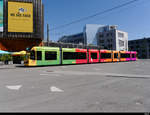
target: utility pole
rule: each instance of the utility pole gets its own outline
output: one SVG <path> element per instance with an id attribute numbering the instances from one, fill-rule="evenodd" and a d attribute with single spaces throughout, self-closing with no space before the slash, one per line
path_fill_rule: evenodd
<path id="1" fill-rule="evenodd" d="M 49 46 L 49 24 L 47 24 L 47 46 Z"/>

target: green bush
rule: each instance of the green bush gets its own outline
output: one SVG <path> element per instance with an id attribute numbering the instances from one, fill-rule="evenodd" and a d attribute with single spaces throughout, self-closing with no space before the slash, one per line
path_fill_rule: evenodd
<path id="1" fill-rule="evenodd" d="M 9 54 L 3 54 L 1 55 L 0 56 L 0 61 L 4 61 L 9 60 L 7 61 L 12 61 L 12 56 Z"/>

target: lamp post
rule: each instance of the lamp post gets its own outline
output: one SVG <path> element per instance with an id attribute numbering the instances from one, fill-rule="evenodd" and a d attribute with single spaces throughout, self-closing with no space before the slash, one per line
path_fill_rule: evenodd
<path id="1" fill-rule="evenodd" d="M 47 46 L 49 46 L 49 24 L 47 24 Z"/>

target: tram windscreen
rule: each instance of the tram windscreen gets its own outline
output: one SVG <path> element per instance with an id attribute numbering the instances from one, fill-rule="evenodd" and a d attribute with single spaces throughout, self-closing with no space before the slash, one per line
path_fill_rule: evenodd
<path id="1" fill-rule="evenodd" d="M 37 51 L 37 60 L 42 60 L 42 52 L 41 51 Z"/>
<path id="2" fill-rule="evenodd" d="M 31 60 L 35 60 L 35 51 L 31 51 L 30 54 L 30 58 Z"/>

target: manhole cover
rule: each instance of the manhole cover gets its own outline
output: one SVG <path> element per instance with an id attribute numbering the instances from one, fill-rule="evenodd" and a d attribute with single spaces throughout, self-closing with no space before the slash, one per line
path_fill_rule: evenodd
<path id="1" fill-rule="evenodd" d="M 49 72 L 55 72 L 53 71 L 46 71 Z"/>

